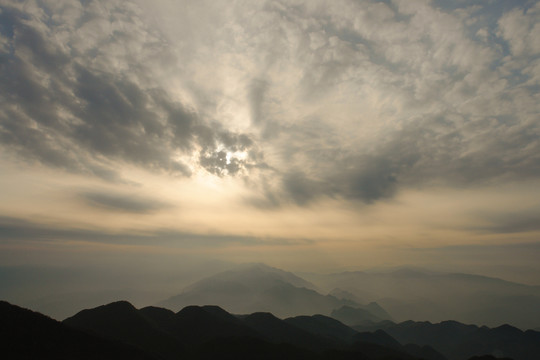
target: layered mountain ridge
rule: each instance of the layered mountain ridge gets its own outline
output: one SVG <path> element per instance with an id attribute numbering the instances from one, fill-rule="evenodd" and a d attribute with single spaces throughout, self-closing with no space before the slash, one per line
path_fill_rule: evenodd
<path id="1" fill-rule="evenodd" d="M 326 274 L 302 273 L 302 277 L 315 284 L 324 292 L 329 292 L 341 299 L 364 303 L 375 302 L 387 311 L 398 322 L 409 320 L 439 322 L 451 319 L 462 322 L 496 327 L 505 324 L 510 324 L 524 330 L 537 328 L 540 321 L 540 287 L 526 285 L 479 275 L 456 273 L 446 273 L 417 269 L 402 268 L 397 270 L 382 272 L 374 272 L 356 271 Z"/>
<path id="2" fill-rule="evenodd" d="M 6 343 L 5 351 L 10 359 L 42 358 L 47 359 L 179 359 L 208 359 L 218 357 L 227 359 L 255 357 L 265 359 L 330 359 L 465 360 L 474 357 L 485 359 L 505 358 L 517 360 L 534 360 L 540 352 L 540 333 L 530 330 L 524 332 L 508 325 L 493 329 L 449 321 L 437 324 L 409 321 L 398 324 L 388 321 L 368 326 L 351 328 L 336 320 L 322 315 L 292 317 L 282 320 L 269 313 L 255 313 L 247 315 L 234 315 L 217 306 L 189 306 L 177 312 L 155 307 L 136 308 L 126 301 L 121 301 L 80 312 L 60 323 L 40 314 L 0 301 L 0 334 Z"/>
<path id="3" fill-rule="evenodd" d="M 502 322 L 507 307 L 501 305 L 499 300 L 505 297 L 523 297 L 530 300 L 520 311 L 528 314 L 529 324 L 537 323 L 536 288 L 480 276 L 403 270 L 384 273 L 350 272 L 330 275 L 308 274 L 301 276 L 262 264 L 249 264 L 204 278 L 184 288 L 182 292 L 152 306 L 137 308 L 127 301 L 118 301 L 79 312 L 61 324 L 38 313 L 36 323 L 41 323 L 46 317 L 46 342 L 27 351 L 45 350 L 43 358 L 63 358 L 89 347 L 96 338 L 100 339 L 91 358 L 124 358 L 110 354 L 132 354 L 135 359 L 213 358 L 224 352 L 232 354 L 231 358 L 260 356 L 261 352 L 272 358 L 347 359 L 362 356 L 366 359 L 377 359 L 381 356 L 397 359 L 458 360 L 485 355 L 523 360 L 537 359 L 540 352 L 540 332 L 531 330 L 524 331 Z M 457 317 L 449 322 L 447 314 L 463 315 L 464 309 L 472 315 L 484 303 L 484 316 L 489 315 L 490 306 L 500 311 L 491 313 L 491 322 L 498 325 L 487 327 L 483 321 L 473 325 Z M 2 334 L 8 334 L 10 325 L 17 329 L 12 336 L 12 354 L 23 345 L 25 336 L 38 336 L 30 330 L 23 332 L 24 326 L 9 324 L 17 317 L 7 316 Z M 401 311 L 406 304 L 417 310 L 416 316 L 402 321 L 405 312 Z M 412 321 L 425 319 L 431 311 L 446 321 Z M 71 344 L 49 337 L 62 332 Z M 3 302 L 4 309 L 17 313 L 16 307 Z M 58 344 L 59 348 L 69 350 L 57 354 L 50 344 Z M 514 317 L 512 324 L 520 324 L 520 317 Z M 26 309 L 21 314 L 31 314 Z"/>
<path id="4" fill-rule="evenodd" d="M 352 300 L 339 298 L 330 294 L 324 295 L 317 291 L 317 286 L 291 273 L 259 263 L 245 265 L 233 270 L 226 271 L 203 279 L 187 287 L 179 294 L 156 304 L 156 306 L 168 308 L 177 311 L 189 305 L 195 305 L 216 304 L 234 313 L 270 312 L 276 316 L 282 318 L 300 315 L 311 315 L 318 314 L 329 315 L 335 310 L 345 306 L 365 310 L 364 321 L 378 321 L 392 318 L 383 309 L 375 303 L 364 305 L 360 304 Z"/>

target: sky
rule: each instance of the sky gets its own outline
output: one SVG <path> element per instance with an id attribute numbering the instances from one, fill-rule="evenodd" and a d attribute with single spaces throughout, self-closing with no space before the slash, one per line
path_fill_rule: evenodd
<path id="1" fill-rule="evenodd" d="M 58 0 L 26 1 L 0 0 L 0 267 L 134 267 L 152 270 L 189 263 L 260 262 L 295 271 L 331 271 L 408 266 L 482 274 L 540 286 L 540 115 L 540 3 L 535 1 L 429 1 L 425 0 L 349 1 L 136 0 L 132 1 Z"/>

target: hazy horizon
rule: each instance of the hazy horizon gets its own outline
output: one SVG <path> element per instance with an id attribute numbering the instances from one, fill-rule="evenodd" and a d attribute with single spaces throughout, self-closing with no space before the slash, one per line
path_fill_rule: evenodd
<path id="1" fill-rule="evenodd" d="M 0 275 L 6 278 L 1 293 L 36 299 L 53 293 L 135 287 L 163 292 L 242 263 L 262 263 L 289 271 L 322 273 L 414 267 L 443 272 L 477 274 L 540 287 L 540 1 L 345 0 L 333 1 L 194 1 L 3 0 L 0 7 Z"/>

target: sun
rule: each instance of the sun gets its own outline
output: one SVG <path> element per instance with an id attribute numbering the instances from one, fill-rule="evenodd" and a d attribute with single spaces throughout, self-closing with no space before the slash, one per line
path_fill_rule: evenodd
<path id="1" fill-rule="evenodd" d="M 231 163 L 233 159 L 235 159 L 242 162 L 247 160 L 248 156 L 248 155 L 247 151 L 236 151 L 234 152 L 230 151 L 226 151 L 226 163 L 229 164 Z"/>

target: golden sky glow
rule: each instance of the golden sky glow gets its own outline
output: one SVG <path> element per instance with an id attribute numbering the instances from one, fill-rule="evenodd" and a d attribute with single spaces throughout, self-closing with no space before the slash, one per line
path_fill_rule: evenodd
<path id="1" fill-rule="evenodd" d="M 260 261 L 292 269 L 318 271 L 410 265 L 471 271 L 540 285 L 540 268 L 533 256 L 539 255 L 540 215 L 540 87 L 539 3 L 524 1 L 450 5 L 443 1 L 251 1 L 243 2 L 199 1 L 67 1 L 8 1 L 1 6 L 0 49 L 1 68 L 0 105 L 0 266 L 93 262 L 92 253 L 113 261 L 117 255 L 190 256 L 234 262 Z"/>

